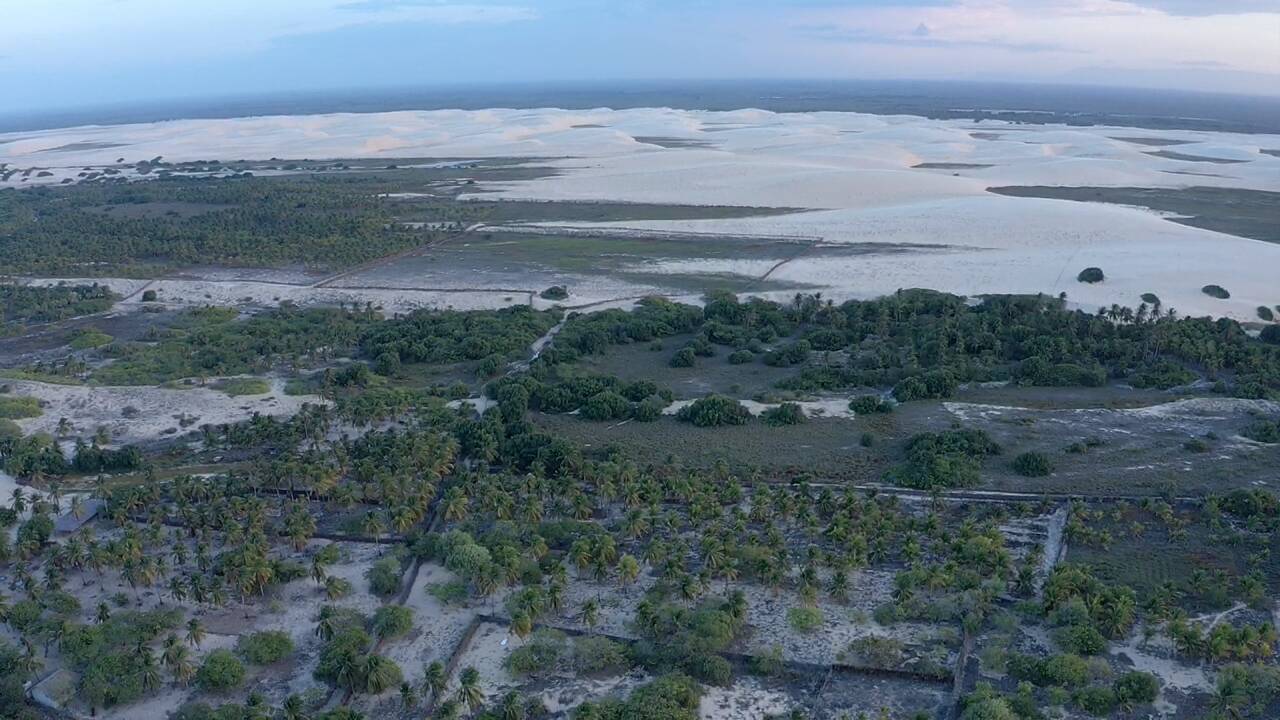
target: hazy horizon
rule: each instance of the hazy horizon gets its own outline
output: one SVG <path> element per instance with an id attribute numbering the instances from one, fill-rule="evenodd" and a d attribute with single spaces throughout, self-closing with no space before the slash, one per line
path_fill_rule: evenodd
<path id="1" fill-rule="evenodd" d="M 1273 96 L 1280 93 L 1280 0 L 820 0 L 735 2 L 648 0 L 608 3 L 591 0 L 280 0 L 267 4 L 238 0 L 173 4 L 152 0 L 71 0 L 59 3 L 12 2 L 0 34 L 1 115 L 99 106 L 270 94 L 528 83 L 736 80 L 969 81 L 1168 89 Z"/>

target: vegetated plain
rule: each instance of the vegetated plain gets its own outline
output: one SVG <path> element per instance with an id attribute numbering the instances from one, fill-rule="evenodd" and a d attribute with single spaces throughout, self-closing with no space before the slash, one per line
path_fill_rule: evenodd
<path id="1" fill-rule="evenodd" d="M 576 312 L 553 299 L 499 310 L 424 310 L 388 317 L 372 306 L 171 308 L 144 299 L 122 314 L 111 292 L 77 280 L 61 286 L 4 285 L 0 441 L 8 508 L 1 510 L 0 558 L 8 584 L 0 653 L 0 713 L 36 718 L 36 701 L 97 717 L 534 718 L 938 717 L 987 718 L 1097 717 L 1268 718 L 1280 711 L 1274 612 L 1280 435 L 1280 336 L 1269 323 L 1256 335 L 1234 321 L 1178 317 L 1151 300 L 1084 313 L 1048 295 L 964 298 L 922 289 L 838 304 L 802 291 L 779 303 L 709 288 L 696 305 L 648 296 L 631 308 Z M 330 273 L 408 250 L 452 264 L 545 264 L 584 273 L 599 238 L 520 231 L 454 233 L 477 222 L 554 221 L 599 213 L 766 212 L 762 210 L 457 202 L 455 195 L 483 167 L 326 169 L 299 178 L 167 178 L 144 184 L 57 188 L 1 201 L 24 212 L 58 213 L 68 226 L 42 233 L 57 253 L 6 245 L 23 273 L 77 269 L 109 192 L 144 198 L 114 229 L 137 224 L 137 243 L 119 242 L 104 272 L 154 274 L 221 265 L 327 265 Z M 620 238 L 616 271 L 651 252 L 750 253 L 756 239 Z M 296 209 L 322 227 L 332 213 L 359 216 L 367 244 L 298 229 L 267 250 L 260 239 Z M 421 171 L 441 174 L 422 198 L 389 198 Z M 242 199 L 225 219 L 206 207 L 219 192 Z M 165 238 L 175 227 L 206 239 L 175 251 Z M 102 401 L 125 384 L 130 403 Z"/>

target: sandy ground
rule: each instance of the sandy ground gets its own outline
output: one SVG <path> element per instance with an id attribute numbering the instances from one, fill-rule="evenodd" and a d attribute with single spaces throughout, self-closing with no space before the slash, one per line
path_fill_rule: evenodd
<path id="1" fill-rule="evenodd" d="M 44 407 L 42 416 L 18 421 L 25 433 L 44 432 L 56 435 L 60 418 L 66 417 L 73 425 L 71 437 L 91 437 L 99 426 L 106 426 L 111 436 L 111 444 L 118 445 L 145 442 L 197 430 L 202 425 L 238 422 L 255 413 L 274 416 L 293 416 L 304 403 L 326 402 L 317 396 L 292 396 L 284 394 L 284 380 L 274 379 L 268 394 L 233 397 L 209 387 L 192 387 L 188 389 L 134 386 L 75 386 L 16 380 L 5 380 L 13 395 L 37 397 Z M 125 417 L 122 410 L 132 406 L 139 411 L 134 417 Z"/>
<path id="2" fill-rule="evenodd" d="M 1178 311 L 1255 320 L 1255 307 L 1280 302 L 1273 271 L 1280 259 L 1280 246 L 1171 223 L 1139 208 L 990 195 L 986 187 L 1008 185 L 1180 187 L 1191 184 L 1280 191 L 1280 159 L 1258 151 L 1280 145 L 1280 136 L 1181 131 L 1141 131 L 1112 127 L 1021 126 L 985 122 L 978 138 L 973 122 L 827 112 L 778 114 L 757 110 L 714 112 L 651 109 L 577 111 L 500 109 L 191 120 L 121 126 L 72 128 L 1 137 L 0 162 L 48 169 L 48 178 L 29 177 L 26 184 L 61 181 L 85 168 L 162 156 L 171 161 L 198 159 L 473 157 L 535 157 L 559 170 L 556 176 L 486 186 L 503 198 L 810 207 L 814 212 L 738 219 L 583 224 L 653 230 L 815 237 L 832 244 L 883 242 L 918 246 L 914 252 L 845 257 L 802 257 L 775 269 L 769 279 L 811 284 L 836 299 L 881 295 L 905 287 L 929 287 L 965 294 L 996 292 L 1064 292 L 1083 306 L 1136 305 L 1143 292 L 1153 292 Z M 1149 147 L 1114 138 L 1138 135 L 1188 141 L 1178 148 L 1188 154 L 1243 161 L 1214 167 L 1215 176 L 1177 174 L 1204 171 L 1203 163 L 1152 156 Z M 251 294 L 315 299 L 317 290 L 230 285 L 223 287 L 173 286 L 171 296 L 240 298 Z M 658 264 L 664 272 L 724 272 L 757 277 L 764 265 L 729 260 Z M 494 303 L 499 298 L 414 295 L 390 291 L 370 300 L 390 308 L 397 303 Z M 636 139 L 648 136 L 676 137 L 703 146 L 667 149 Z M 1087 266 L 1103 267 L 1107 280 L 1094 286 L 1077 283 L 1074 275 Z M 1211 282 L 1228 288 L 1231 300 L 1214 300 L 1199 291 Z M 965 163 L 991 166 L 942 170 L 915 168 L 920 163 Z M 76 150 L 52 153 L 51 149 L 82 143 Z"/>

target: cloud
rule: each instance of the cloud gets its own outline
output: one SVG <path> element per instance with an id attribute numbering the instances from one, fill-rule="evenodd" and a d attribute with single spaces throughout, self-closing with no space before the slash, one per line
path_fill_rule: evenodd
<path id="1" fill-rule="evenodd" d="M 903 35 L 877 32 L 861 28 L 848 28 L 832 25 L 821 25 L 797 26 L 792 29 L 809 39 L 832 43 L 897 46 L 905 47 L 961 49 L 966 48 L 986 48 L 1021 53 L 1081 53 L 1086 52 L 1056 43 L 1012 40 L 1001 38 L 973 39 L 947 38 L 935 36 L 928 25 L 921 23 L 909 34 Z"/>
<path id="2" fill-rule="evenodd" d="M 1171 15 L 1195 17 L 1203 16 L 1269 12 L 1274 13 L 1280 12 L 1280 4 L 1275 0 L 1125 0 L 1131 4 L 1161 11 Z"/>

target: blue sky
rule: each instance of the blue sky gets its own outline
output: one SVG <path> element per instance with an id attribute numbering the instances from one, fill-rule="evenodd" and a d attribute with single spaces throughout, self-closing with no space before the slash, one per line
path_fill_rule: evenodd
<path id="1" fill-rule="evenodd" d="M 688 78 L 900 78 L 1076 82 L 1280 94 L 1280 0 L 410 0 L 0 0 L 0 113 L 151 99 L 335 88 L 539 81 Z"/>

